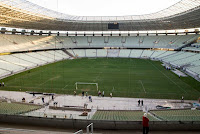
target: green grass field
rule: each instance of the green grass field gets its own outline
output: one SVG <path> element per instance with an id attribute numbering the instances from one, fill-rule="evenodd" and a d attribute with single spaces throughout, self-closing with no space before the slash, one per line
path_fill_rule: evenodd
<path id="1" fill-rule="evenodd" d="M 4 81 L 6 86 L 0 88 L 2 90 L 8 90 L 19 91 L 21 88 L 21 91 L 28 91 L 49 92 L 67 94 L 73 94 L 75 87 L 75 82 L 81 82 L 98 83 L 100 90 L 105 92 L 105 96 L 108 96 L 112 91 L 114 98 L 115 96 L 126 97 L 134 97 L 141 98 L 139 97 L 152 98 L 159 98 L 180 99 L 183 94 L 185 99 L 198 99 L 200 96 L 200 82 L 197 81 L 190 77 L 180 78 L 176 75 L 170 71 L 166 70 L 161 64 L 161 62 L 141 59 L 134 59 L 112 58 L 104 58 L 90 59 L 85 58 L 81 59 L 67 60 L 51 64 L 37 68 L 9 77 L 0 81 Z M 92 85 L 78 85 L 77 94 L 81 94 L 82 90 L 86 91 L 92 95 L 97 95 L 96 86 Z"/>

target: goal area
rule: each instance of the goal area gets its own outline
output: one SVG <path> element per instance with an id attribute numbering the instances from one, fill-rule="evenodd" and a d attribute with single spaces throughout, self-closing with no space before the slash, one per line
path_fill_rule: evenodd
<path id="1" fill-rule="evenodd" d="M 96 86 L 97 92 L 98 90 L 98 83 L 94 83 L 82 82 L 76 82 L 75 84 L 76 88 L 75 86 L 76 90 L 78 90 L 78 85 L 92 85 Z"/>

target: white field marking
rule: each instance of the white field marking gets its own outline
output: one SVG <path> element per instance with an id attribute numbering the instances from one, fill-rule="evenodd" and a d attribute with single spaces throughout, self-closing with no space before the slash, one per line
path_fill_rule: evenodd
<path id="1" fill-rule="evenodd" d="M 160 72 L 173 83 L 176 85 L 182 90 L 186 93 L 187 93 L 187 91 L 180 87 L 177 83 L 173 81 L 166 75 L 161 71 L 154 65 L 150 62 L 148 60 L 148 62 L 152 64 L 154 68 L 155 68 Z"/>
<path id="2" fill-rule="evenodd" d="M 146 93 L 146 91 L 143 84 L 141 80 L 139 80 L 142 86 L 145 93 Z"/>
<path id="3" fill-rule="evenodd" d="M 115 90 L 113 86 L 112 92 Z"/>
<path id="4" fill-rule="evenodd" d="M 102 73 L 103 72 L 99 72 L 97 78 L 96 76 L 95 80 L 99 80 L 100 76 Z"/>
<path id="5" fill-rule="evenodd" d="M 69 85 L 65 85 L 62 89 L 63 89 Z"/>
<path id="6" fill-rule="evenodd" d="M 40 86 L 48 82 L 48 81 L 56 79 L 60 77 L 61 76 L 57 76 L 53 77 L 38 85 L 39 86 Z"/>

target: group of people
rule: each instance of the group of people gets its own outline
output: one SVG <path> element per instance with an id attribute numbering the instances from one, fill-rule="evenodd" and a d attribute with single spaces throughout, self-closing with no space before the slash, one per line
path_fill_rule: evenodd
<path id="1" fill-rule="evenodd" d="M 1 83 L 0 81 L 0 88 L 1 86 L 4 87 L 4 82 Z"/>
<path id="2" fill-rule="evenodd" d="M 83 96 L 87 97 L 88 96 L 88 92 L 86 92 L 82 91 L 82 97 L 85 97 Z M 88 97 L 90 102 L 92 102 L 92 98 L 90 94 L 89 97 Z"/>
<path id="3" fill-rule="evenodd" d="M 102 93 L 99 89 L 98 93 L 98 97 L 104 97 L 105 95 L 104 90 Z M 87 92 L 83 91 L 82 92 L 82 97 L 86 96 L 87 97 L 88 96 L 88 92 L 86 91 Z M 76 90 L 75 92 L 74 90 L 74 96 L 78 95 L 77 94 Z M 111 92 L 110 95 L 111 99 L 113 95 Z"/>
<path id="4" fill-rule="evenodd" d="M 100 90 L 98 92 L 98 97 L 102 97 L 100 96 L 104 97 L 105 95 L 103 90 L 102 94 Z M 112 93 L 110 93 L 110 97 L 112 98 Z"/>
<path id="5" fill-rule="evenodd" d="M 139 105 L 143 106 L 143 100 L 138 100 L 138 106 L 141 106 Z"/>
<path id="6" fill-rule="evenodd" d="M 166 70 L 171 70 L 171 67 L 169 66 L 165 66 Z"/>

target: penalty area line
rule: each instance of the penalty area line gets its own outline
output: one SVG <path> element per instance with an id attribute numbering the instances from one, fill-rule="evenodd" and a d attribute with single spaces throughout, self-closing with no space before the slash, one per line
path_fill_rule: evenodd
<path id="1" fill-rule="evenodd" d="M 146 91 L 143 84 L 141 80 L 138 81 L 141 83 L 141 84 L 145 93 L 146 93 Z"/>
<path id="2" fill-rule="evenodd" d="M 65 87 L 69 86 L 67 85 L 66 85 L 61 89 L 65 89 Z"/>

